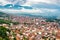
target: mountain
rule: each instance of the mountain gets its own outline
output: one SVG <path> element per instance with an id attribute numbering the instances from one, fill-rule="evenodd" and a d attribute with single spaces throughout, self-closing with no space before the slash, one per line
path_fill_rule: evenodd
<path id="1" fill-rule="evenodd" d="M 9 17 L 9 14 L 8 14 L 1 12 L 0 13 L 0 17 Z"/>
<path id="2" fill-rule="evenodd" d="M 3 6 L 6 8 L 13 8 L 13 5 L 11 4 L 7 4 Z"/>
<path id="3" fill-rule="evenodd" d="M 13 8 L 17 9 L 21 9 L 24 8 L 20 5 L 14 5 Z"/>
<path id="4" fill-rule="evenodd" d="M 28 6 L 22 6 L 26 9 L 34 9 L 32 7 Z"/>
<path id="5" fill-rule="evenodd" d="M 1 6 L 0 4 L 0 8 L 3 8 L 2 4 Z"/>
<path id="6" fill-rule="evenodd" d="M 7 4 L 3 6 L 0 6 L 0 9 L 2 7 L 10 9 L 12 8 L 13 9 L 23 9 L 21 8 L 29 9 L 34 9 L 30 6 L 26 6 L 16 5 L 11 4 Z"/>

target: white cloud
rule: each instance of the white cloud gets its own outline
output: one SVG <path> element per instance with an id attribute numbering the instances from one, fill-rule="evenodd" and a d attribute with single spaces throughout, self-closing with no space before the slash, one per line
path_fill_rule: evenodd
<path id="1" fill-rule="evenodd" d="M 0 0 L 0 5 L 3 5 L 10 4 L 12 3 L 5 0 Z"/>
<path id="2" fill-rule="evenodd" d="M 41 2 L 51 4 L 59 4 L 60 2 L 60 0 L 27 0 L 25 4 L 24 5 L 32 6 L 30 5 L 35 4 L 37 4 Z"/>
<path id="3" fill-rule="evenodd" d="M 39 9 L 23 9 L 25 8 L 19 10 L 15 9 L 3 9 L 5 10 L 1 9 L 0 10 L 0 11 L 8 13 L 41 13 L 43 12 Z"/>
<path id="4" fill-rule="evenodd" d="M 14 0 L 12 3 L 12 0 L 0 0 L 0 5 L 12 4 L 18 4 L 19 5 L 24 4 L 25 1 L 21 0 Z"/>
<path id="5" fill-rule="evenodd" d="M 35 14 L 44 13 L 48 13 L 49 12 L 54 13 L 58 11 L 57 9 L 45 9 L 47 8 L 43 9 L 44 8 L 38 9 L 23 9 L 25 8 L 19 10 L 17 9 L 3 9 L 5 10 L 1 9 L 0 10 L 1 12 L 10 13 L 28 13 L 33 14 L 31 13 Z"/>
<path id="6" fill-rule="evenodd" d="M 42 8 L 43 11 L 48 12 L 55 12 L 59 10 L 56 9 L 45 9 L 47 8 L 44 9 Z"/>
<path id="7" fill-rule="evenodd" d="M 0 0 L 0 4 L 2 5 L 9 4 L 18 4 L 22 5 L 23 4 L 25 6 L 31 6 L 32 4 L 36 4 L 41 2 L 45 3 L 54 4 L 60 5 L 60 0 L 28 0 L 22 1 L 24 0 L 14 0 L 12 3 L 12 0 Z M 25 4 L 25 1 L 27 2 Z"/>
<path id="8" fill-rule="evenodd" d="M 19 10 L 17 9 L 0 9 L 1 12 L 10 13 L 29 13 L 33 15 L 39 15 L 41 13 L 45 14 L 43 15 L 50 13 L 48 14 L 53 13 L 53 14 L 57 13 L 55 14 L 59 13 L 59 10 L 57 9 L 53 9 L 41 8 L 37 9 L 36 7 L 34 8 L 33 6 L 33 9 L 24 9 L 24 8 Z M 26 3 L 23 2 L 25 1 L 19 0 L 14 0 L 14 2 L 11 2 L 11 0 L 7 1 L 8 0 L 0 0 L 0 5 L 13 4 L 17 4 L 25 6 L 31 6 L 37 4 L 43 3 L 52 4 L 60 5 L 60 0 L 26 0 Z M 10 7 L 12 7 L 11 5 Z"/>
<path id="9" fill-rule="evenodd" d="M 23 7 L 23 9 L 19 11 L 23 12 L 34 13 L 39 13 L 43 12 L 39 9 L 24 9 Z"/>
<path id="10" fill-rule="evenodd" d="M 10 3 L 21 5 L 25 3 L 25 1 L 21 0 L 15 0 L 12 2 Z M 9 1 L 8 0 L 8 2 L 9 2 Z"/>

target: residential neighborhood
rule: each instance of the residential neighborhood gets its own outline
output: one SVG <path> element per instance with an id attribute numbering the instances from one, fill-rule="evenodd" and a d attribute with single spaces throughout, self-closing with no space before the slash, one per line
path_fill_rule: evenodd
<path id="1" fill-rule="evenodd" d="M 20 16 L 20 17 L 15 16 L 11 18 L 11 21 L 14 22 L 19 22 L 19 24 L 16 24 L 10 23 L 10 26 L 9 24 L 5 24 L 4 22 L 4 24 L 0 24 L 0 26 L 4 27 L 5 28 L 10 30 L 10 32 L 6 32 L 9 39 L 10 40 L 60 40 L 60 30 L 59 23 L 55 22 L 46 22 L 46 19 L 42 18 L 36 18 L 26 17 L 28 16 L 24 17 Z"/>

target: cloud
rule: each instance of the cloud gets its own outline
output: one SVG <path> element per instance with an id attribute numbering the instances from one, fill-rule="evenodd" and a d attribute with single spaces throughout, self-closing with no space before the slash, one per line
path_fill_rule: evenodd
<path id="1" fill-rule="evenodd" d="M 9 4 L 11 3 L 5 0 L 0 0 L 0 5 L 4 5 Z"/>
<path id="2" fill-rule="evenodd" d="M 35 10 L 37 9 L 23 9 L 25 8 L 19 10 L 17 9 L 3 9 L 5 10 L 1 9 L 0 10 L 1 11 L 7 13 L 39 13 L 43 12 L 39 9 Z"/>
<path id="3" fill-rule="evenodd" d="M 58 11 L 59 13 L 59 10 L 57 9 L 45 9 L 47 8 L 43 9 L 45 8 L 37 9 L 32 8 L 34 9 L 27 9 L 23 8 L 21 9 L 3 9 L 5 10 L 1 9 L 0 10 L 0 11 L 8 13 L 28 13 L 33 14 L 31 13 L 35 14 L 46 13 L 44 14 L 51 12 L 49 13 L 54 13 Z"/>
<path id="4" fill-rule="evenodd" d="M 43 2 L 43 3 L 52 4 L 57 4 L 55 5 L 59 4 L 60 6 L 59 2 L 60 4 L 60 0 L 27 0 L 25 4 L 23 5 L 28 5 L 29 6 L 33 4 L 37 4 Z"/>
<path id="5" fill-rule="evenodd" d="M 55 6 L 55 9 L 57 7 L 60 6 L 60 0 L 0 0 L 0 5 L 13 4 L 13 5 L 22 5 L 22 6 L 33 6 L 33 5 L 37 5 L 39 8 L 40 6 L 38 6 L 38 5 L 41 5 L 42 8 L 43 6 L 48 8 L 48 7 L 51 7 L 51 6 L 54 7 Z M 49 6 L 47 7 L 47 6 Z M 43 4 L 44 3 L 44 4 Z"/>
<path id="6" fill-rule="evenodd" d="M 54 9 L 60 9 L 60 6 L 59 5 L 51 4 L 44 3 L 40 2 L 42 3 L 33 4 L 32 7 L 39 8 L 43 8 Z"/>
<path id="7" fill-rule="evenodd" d="M 31 6 L 33 4 L 41 3 L 41 2 L 49 4 L 55 4 L 60 5 L 60 0 L 0 0 L 0 4 L 3 5 L 8 4 L 12 4 L 16 5 L 14 4 L 23 5 L 28 6 L 26 5 Z"/>
<path id="8" fill-rule="evenodd" d="M 22 9 L 19 9 L 20 8 L 19 6 L 17 7 L 17 6 L 15 6 L 12 9 L 10 8 L 10 9 L 6 9 L 5 7 L 4 9 L 0 9 L 0 11 L 2 11 L 2 12 L 6 12 L 6 13 L 21 13 L 21 14 L 24 13 L 25 14 L 25 13 L 29 13 L 33 15 L 55 15 L 55 14 L 58 15 L 60 13 L 60 0 L 0 0 L 0 5 L 7 5 L 7 4 L 12 4 L 12 5 L 20 5 L 20 6 L 23 6 L 23 8 Z M 30 9 L 30 8 L 32 8 Z M 10 6 L 9 7 L 10 7 Z M 19 8 L 18 7 L 19 7 Z M 15 9 L 16 8 L 16 9 Z"/>
<path id="9" fill-rule="evenodd" d="M 15 5 L 21 5 L 25 3 L 27 1 L 25 0 L 0 0 L 0 5 L 12 4 Z"/>

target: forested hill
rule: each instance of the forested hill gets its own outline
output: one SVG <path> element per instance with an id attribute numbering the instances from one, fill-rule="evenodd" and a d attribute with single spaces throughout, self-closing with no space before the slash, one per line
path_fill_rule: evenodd
<path id="1" fill-rule="evenodd" d="M 5 13 L 1 12 L 0 13 L 0 17 L 9 17 L 9 15 Z"/>

